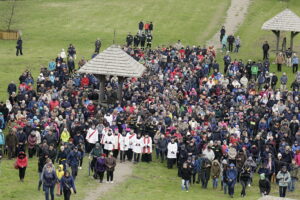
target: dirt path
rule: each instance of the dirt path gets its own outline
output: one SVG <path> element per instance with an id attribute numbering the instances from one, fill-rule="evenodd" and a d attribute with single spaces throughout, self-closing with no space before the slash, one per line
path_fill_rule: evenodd
<path id="1" fill-rule="evenodd" d="M 228 10 L 227 9 L 227 14 L 224 25 L 226 30 L 226 35 L 233 34 L 238 30 L 239 25 L 243 23 L 244 20 L 248 9 L 251 2 L 251 0 L 231 0 L 231 4 Z M 219 48 L 221 47 L 220 40 L 220 34 L 219 29 L 218 32 L 206 43 L 209 45 L 213 45 L 217 48 Z M 221 25 L 220 28 L 221 30 Z"/>
<path id="2" fill-rule="evenodd" d="M 90 191 L 87 191 L 86 196 L 84 200 L 98 200 L 102 197 L 109 191 L 118 185 L 124 182 L 128 177 L 132 175 L 132 171 L 133 165 L 134 164 L 127 162 L 123 163 L 117 163 L 117 165 L 114 174 L 114 182 L 113 184 L 109 183 L 106 183 L 106 175 L 104 178 L 104 183 L 100 184 L 99 182 L 99 186 L 97 188 Z"/>

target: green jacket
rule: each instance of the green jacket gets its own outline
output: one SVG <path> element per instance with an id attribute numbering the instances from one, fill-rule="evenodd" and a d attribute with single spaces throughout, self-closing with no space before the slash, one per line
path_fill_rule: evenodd
<path id="1" fill-rule="evenodd" d="M 251 74 L 257 75 L 258 73 L 258 66 L 257 65 L 253 65 L 252 67 L 251 65 Z"/>

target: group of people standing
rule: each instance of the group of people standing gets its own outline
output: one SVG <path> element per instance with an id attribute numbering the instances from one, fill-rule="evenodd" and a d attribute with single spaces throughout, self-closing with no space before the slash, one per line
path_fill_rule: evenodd
<path id="1" fill-rule="evenodd" d="M 98 99 L 99 80 L 92 74 L 78 74 L 75 68 L 70 71 L 68 62 L 60 55 L 47 68 L 43 68 L 36 82 L 37 88 L 32 87 L 35 82 L 29 70 L 21 75 L 19 84 L 10 83 L 8 87 L 9 101 L 0 105 L 0 111 L 4 111 L 0 117 L 1 125 L 9 130 L 4 146 L 11 157 L 20 154 L 20 168 L 28 167 L 23 152 L 30 150 L 30 156 L 34 156 L 36 150 L 39 160 L 40 188 L 42 182 L 47 200 L 49 195 L 54 198 L 53 192 L 58 179 L 61 175 L 60 185 L 65 195 L 76 191 L 75 185 L 71 180 L 77 180 L 77 174 L 86 152 L 90 155 L 90 169 L 95 173 L 94 177 L 103 181 L 105 171 L 109 182 L 113 182 L 113 174 L 117 157 L 123 162 L 129 160 L 150 162 L 152 158 L 152 143 L 155 143 L 156 155 L 163 163 L 167 158 L 167 167 L 171 169 L 177 166 L 183 189 L 188 190 L 191 183 L 201 183 L 203 189 L 207 188 L 209 180 L 213 180 L 213 188 L 217 188 L 220 182 L 225 193 L 233 197 L 235 185 L 239 181 L 243 187 L 241 195 L 246 196 L 246 186 L 251 183 L 255 170 L 260 174 L 260 193 L 264 195 L 270 192 L 270 184 L 277 181 L 280 187 L 280 196 L 284 196 L 287 188 L 292 192 L 299 175 L 300 158 L 299 99 L 300 74 L 297 75 L 290 92 L 287 88 L 279 89 L 270 84 L 269 67 L 270 63 L 252 61 L 245 63 L 241 60 L 231 60 L 230 54 L 225 54 L 224 61 L 225 73 L 220 72 L 220 65 L 216 59 L 216 50 L 212 47 L 191 46 L 177 48 L 172 46 L 155 49 L 132 47 L 132 41 L 121 49 L 148 68 L 141 78 L 128 78 L 124 80 L 122 101 L 115 101 L 105 107 L 96 103 Z M 105 94 L 119 89 L 118 77 L 105 77 Z M 68 50 L 69 54 L 77 55 L 73 45 Z M 69 181 L 66 186 L 63 181 L 62 171 Z M 60 166 L 57 173 L 53 165 L 56 161 Z M 252 71 L 257 73 L 258 77 L 251 75 Z M 21 170 L 21 178 L 25 180 Z M 79 63 L 85 63 L 84 58 Z"/>
<path id="2" fill-rule="evenodd" d="M 154 26 L 152 22 L 148 23 L 150 22 L 143 23 L 145 22 L 141 21 L 138 24 L 138 31 L 136 35 L 132 36 L 130 32 L 128 34 L 126 38 L 126 42 L 127 46 L 131 46 L 133 44 L 134 47 L 136 48 L 140 46 L 143 50 L 145 47 L 146 44 L 146 48 L 151 48 L 152 44 L 153 37 L 152 33 L 153 33 Z"/>

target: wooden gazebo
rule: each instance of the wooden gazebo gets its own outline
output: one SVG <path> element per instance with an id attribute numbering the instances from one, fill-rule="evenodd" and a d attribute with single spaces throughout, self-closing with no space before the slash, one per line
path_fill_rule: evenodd
<path id="1" fill-rule="evenodd" d="M 285 9 L 285 10 L 275 16 L 269 20 L 264 23 L 262 27 L 263 30 L 270 30 L 275 34 L 277 39 L 276 48 L 276 52 L 277 54 L 279 50 L 280 32 L 282 31 L 291 32 L 290 48 L 293 50 L 293 40 L 296 35 L 300 32 L 300 17 L 290 10 L 289 9 Z"/>
<path id="2" fill-rule="evenodd" d="M 144 65 L 143 65 L 138 62 L 124 51 L 117 45 L 112 45 L 88 62 L 78 70 L 79 73 L 88 74 L 94 74 L 98 78 L 100 82 L 99 93 L 99 103 L 104 103 L 105 76 L 118 76 L 118 91 L 117 93 L 118 99 L 121 103 L 122 97 L 122 91 L 124 79 L 128 77 L 141 77 L 146 69 Z"/>

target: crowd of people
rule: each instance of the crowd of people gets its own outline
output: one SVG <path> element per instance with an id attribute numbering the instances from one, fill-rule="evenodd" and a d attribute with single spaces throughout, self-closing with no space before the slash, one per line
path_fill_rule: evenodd
<path id="1" fill-rule="evenodd" d="M 126 42 L 127 46 L 131 46 L 133 44 L 134 47 L 136 48 L 140 47 L 143 51 L 146 43 L 146 48 L 151 48 L 152 44 L 153 36 L 152 34 L 154 29 L 154 26 L 152 22 L 147 22 L 145 23 L 141 20 L 138 24 L 138 33 L 137 31 L 136 35 L 132 36 L 130 32 L 128 34 L 126 38 Z"/>
<path id="2" fill-rule="evenodd" d="M 295 185 L 300 175 L 299 169 L 300 163 L 299 94 L 300 75 L 298 71 L 290 92 L 287 88 L 287 75 L 280 78 L 281 88 L 277 89 L 277 75 L 269 71 L 270 61 L 266 58 L 262 63 L 249 60 L 246 64 L 241 60 L 232 60 L 229 52 L 224 57 L 224 74 L 220 70 L 220 65 L 216 60 L 216 50 L 212 47 L 207 48 L 198 46 L 186 47 L 181 46 L 152 49 L 144 49 L 127 42 L 123 50 L 148 68 L 141 78 L 126 78 L 123 87 L 123 98 L 121 103 L 113 97 L 119 86 L 117 77 L 106 77 L 105 96 L 111 104 L 104 106 L 97 104 L 99 82 L 93 74 L 78 74 L 75 68 L 76 48 L 71 44 L 65 57 L 63 51 L 47 67 L 43 67 L 36 82 L 28 70 L 20 76 L 18 84 L 11 82 L 7 89 L 9 100 L 0 104 L 0 129 L 7 129 L 9 133 L 5 136 L 0 131 L 0 144 L 4 153 L 11 159 L 17 156 L 15 167 L 19 170 L 20 180 L 24 181 L 27 164 L 33 156 L 38 156 L 39 188 L 43 185 L 46 199 L 54 199 L 54 189 L 56 185 L 58 195 L 64 193 L 65 199 L 69 199 L 72 192 L 76 192 L 75 182 L 85 154 L 89 155 L 89 169 L 94 173 L 93 177 L 102 183 L 106 171 L 108 183 L 113 183 L 113 176 L 117 158 L 122 162 L 152 162 L 152 154 L 169 168 L 177 167 L 179 176 L 182 180 L 182 189 L 188 191 L 191 184 L 200 183 L 203 189 L 207 189 L 210 178 L 214 189 L 219 187 L 233 198 L 235 185 L 239 182 L 242 186 L 241 196 L 245 196 L 247 187 L 252 184 L 254 173 L 260 173 L 259 194 L 266 195 L 270 193 L 271 184 L 278 183 L 280 196 L 285 197 L 287 188 L 290 192 L 295 191 Z M 87 61 L 82 58 L 77 65 L 81 67 Z M 55 168 L 55 162 L 60 166 Z M 95 46 L 97 51 L 97 40 Z"/>

